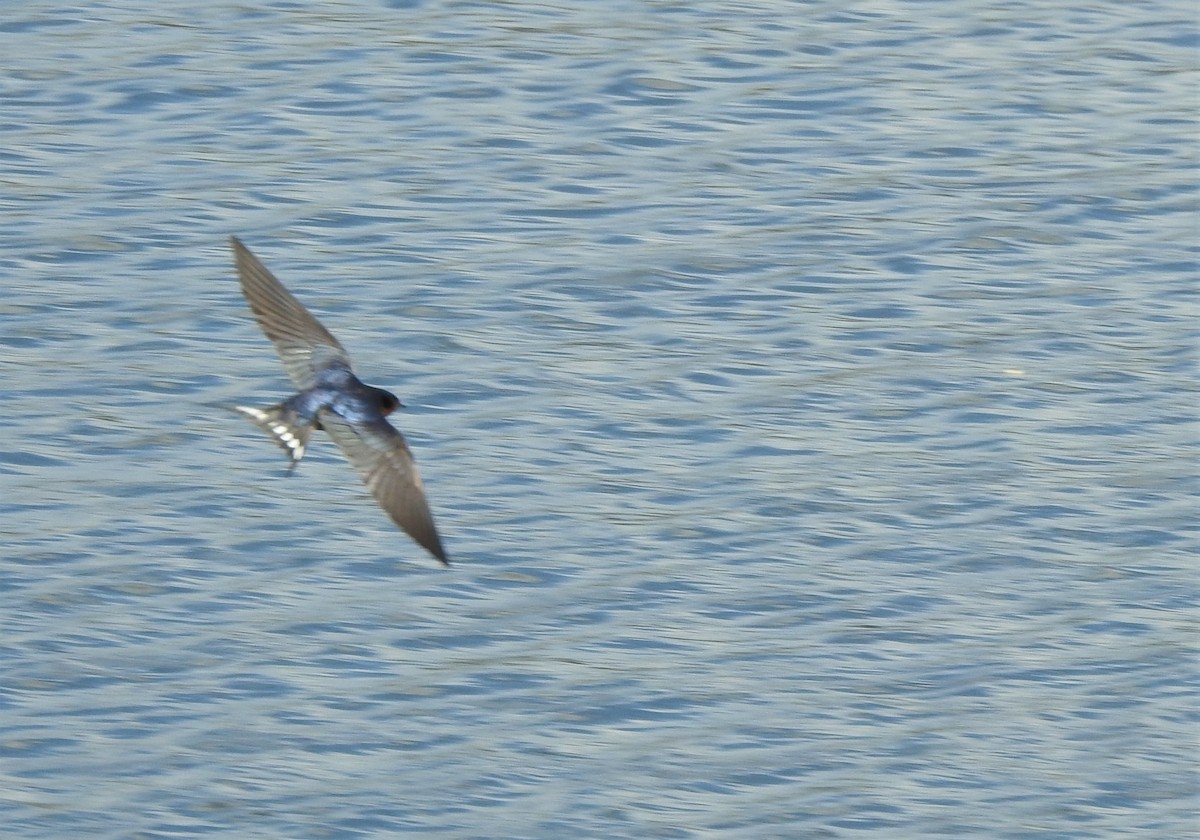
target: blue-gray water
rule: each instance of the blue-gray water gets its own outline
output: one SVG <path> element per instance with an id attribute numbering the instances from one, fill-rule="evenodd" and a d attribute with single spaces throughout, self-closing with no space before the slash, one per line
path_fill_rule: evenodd
<path id="1" fill-rule="evenodd" d="M 0 23 L 0 356 L 5 430 L 0 457 L 0 819 L 12 838 L 614 838 L 1181 838 L 1197 832 L 1197 674 L 1197 29 L 1194 3 L 579 3 L 34 3 L 11 4 Z M 351 350 L 366 381 L 392 388 L 455 566 L 445 571 L 390 525 L 324 438 L 290 478 L 281 451 L 226 406 L 279 400 L 289 384 L 237 291 L 227 235 L 239 234 Z"/>

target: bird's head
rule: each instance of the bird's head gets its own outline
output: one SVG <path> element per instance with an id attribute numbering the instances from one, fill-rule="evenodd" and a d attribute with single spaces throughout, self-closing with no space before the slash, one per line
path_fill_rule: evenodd
<path id="1" fill-rule="evenodd" d="M 379 406 L 381 411 L 385 416 L 390 414 L 399 408 L 404 408 L 403 403 L 393 394 L 385 390 L 376 388 L 374 391 L 379 401 Z"/>

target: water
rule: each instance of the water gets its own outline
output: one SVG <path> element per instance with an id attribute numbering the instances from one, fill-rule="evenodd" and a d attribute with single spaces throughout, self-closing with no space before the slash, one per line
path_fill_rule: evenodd
<path id="1" fill-rule="evenodd" d="M 0 817 L 12 837 L 843 837 L 1181 837 L 1198 832 L 1196 686 L 1196 20 L 1192 4 L 530 4 L 412 3 L 57 5 L 35 1 L 5 15 L 0 138 L 0 358 L 8 432 L 0 449 Z M 289 478 L 278 449 L 225 407 L 281 399 L 289 384 L 239 296 L 226 237 L 239 234 L 350 349 L 365 380 L 394 390 L 455 567 L 444 571 L 392 527 L 327 440 Z"/>

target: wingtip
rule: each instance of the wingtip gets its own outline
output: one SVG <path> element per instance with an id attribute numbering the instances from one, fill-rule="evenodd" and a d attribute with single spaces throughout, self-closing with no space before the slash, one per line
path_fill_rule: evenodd
<path id="1" fill-rule="evenodd" d="M 435 534 L 433 545 L 426 545 L 422 542 L 423 547 L 436 559 L 445 567 L 450 567 L 451 563 L 450 558 L 441 544 L 440 540 Z"/>

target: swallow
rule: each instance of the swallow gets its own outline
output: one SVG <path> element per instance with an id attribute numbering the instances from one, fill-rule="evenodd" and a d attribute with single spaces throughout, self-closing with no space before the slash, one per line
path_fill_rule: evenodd
<path id="1" fill-rule="evenodd" d="M 362 383 L 355 374 L 348 354 L 341 344 L 236 237 L 230 237 L 242 291 L 262 331 L 273 344 L 298 393 L 276 405 L 261 409 L 236 405 L 235 410 L 270 435 L 284 449 L 290 459 L 289 474 L 304 456 L 313 430 L 324 430 L 350 461 L 379 505 L 404 532 L 446 566 L 450 563 L 435 525 L 415 462 L 402 435 L 385 418 L 403 405 L 393 393 Z"/>

